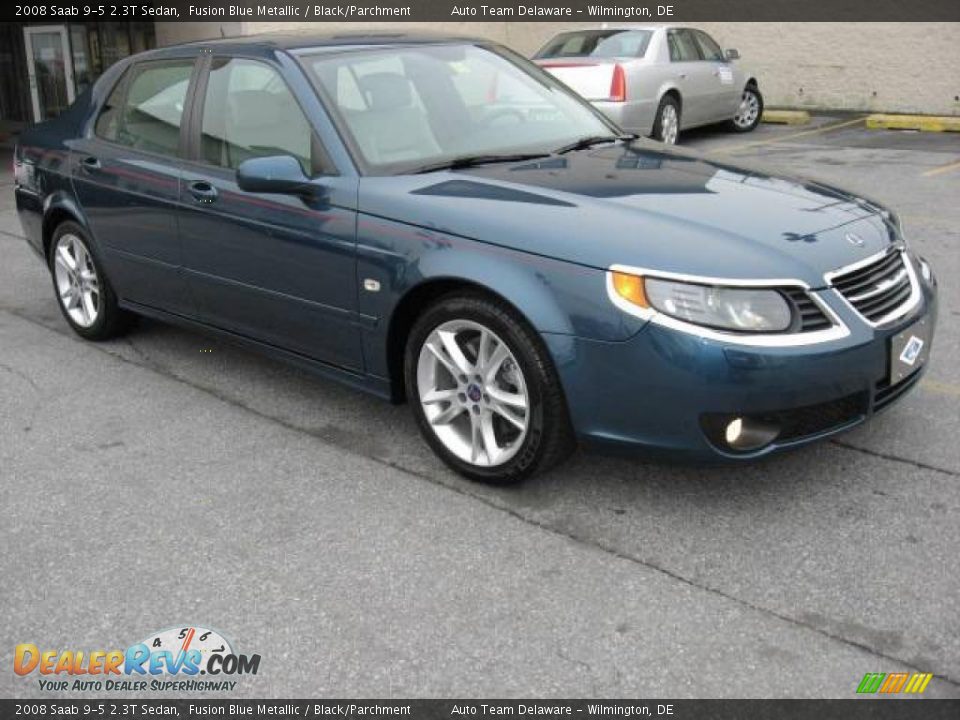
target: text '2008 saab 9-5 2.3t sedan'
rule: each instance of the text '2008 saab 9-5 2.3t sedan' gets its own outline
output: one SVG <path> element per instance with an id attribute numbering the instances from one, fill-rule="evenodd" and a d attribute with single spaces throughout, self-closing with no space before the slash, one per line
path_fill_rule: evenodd
<path id="1" fill-rule="evenodd" d="M 282 36 L 215 41 L 151 51 L 117 63 L 60 118 L 24 131 L 15 154 L 15 201 L 30 244 L 47 262 L 63 317 L 80 336 L 99 341 L 124 331 L 137 313 L 214 331 L 394 401 L 408 400 L 427 443 L 452 467 L 472 479 L 513 482 L 555 464 L 581 440 L 712 462 L 752 459 L 849 429 L 894 401 L 917 382 L 928 357 L 936 314 L 935 280 L 928 264 L 909 249 L 895 215 L 873 202 L 825 185 L 772 177 L 631 138 L 550 75 L 505 47 L 478 40 L 393 36 Z"/>

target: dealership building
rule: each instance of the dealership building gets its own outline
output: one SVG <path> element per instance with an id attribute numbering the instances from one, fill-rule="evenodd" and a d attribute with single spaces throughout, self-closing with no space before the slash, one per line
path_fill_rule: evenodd
<path id="1" fill-rule="evenodd" d="M 730 23 L 698 23 L 724 46 L 739 49 L 742 60 L 759 78 L 768 106 L 836 110 L 897 112 L 960 116 L 960 23 Z M 343 32 L 385 28 L 384 23 L 145 22 L 49 23 L 0 23 L 0 137 L 27 123 L 57 115 L 112 63 L 140 50 L 192 40 L 279 31 Z M 424 23 L 390 22 L 389 30 L 423 30 L 491 38 L 529 55 L 557 32 L 597 24 L 542 22 L 478 22 Z"/>

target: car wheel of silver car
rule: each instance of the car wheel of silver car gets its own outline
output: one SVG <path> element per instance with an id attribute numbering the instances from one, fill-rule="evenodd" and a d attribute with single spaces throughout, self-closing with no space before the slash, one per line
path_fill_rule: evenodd
<path id="1" fill-rule="evenodd" d="M 131 315 L 119 308 L 116 298 L 99 261 L 83 229 L 77 223 L 65 222 L 57 227 L 51 240 L 48 258 L 55 292 L 63 316 L 76 333 L 89 340 L 104 340 L 117 335 L 126 330 L 130 323 Z"/>
<path id="2" fill-rule="evenodd" d="M 679 103 L 674 97 L 667 95 L 661 101 L 659 105 L 653 131 L 653 138 L 672 146 L 677 143 L 680 130 L 681 111 Z"/>
<path id="3" fill-rule="evenodd" d="M 763 108 L 763 98 L 758 88 L 752 84 L 745 87 L 737 110 L 730 124 L 733 130 L 737 132 L 749 132 L 756 128 L 762 118 Z"/>
<path id="4" fill-rule="evenodd" d="M 448 465 L 471 479 L 494 483 L 516 482 L 552 466 L 567 454 L 571 447 L 569 422 L 562 390 L 548 354 L 539 337 L 510 308 L 482 295 L 450 295 L 429 308 L 415 323 L 408 340 L 405 365 L 407 395 L 424 438 Z"/>

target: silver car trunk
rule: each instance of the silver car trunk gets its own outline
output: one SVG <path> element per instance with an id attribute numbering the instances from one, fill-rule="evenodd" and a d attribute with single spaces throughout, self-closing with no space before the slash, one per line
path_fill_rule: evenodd
<path id="1" fill-rule="evenodd" d="M 619 60 L 615 58 L 597 58 L 593 57 L 577 58 L 566 57 L 550 59 L 538 59 L 534 61 L 541 67 L 547 69 L 556 77 L 584 98 L 588 100 L 606 100 L 610 98 L 614 70 Z"/>

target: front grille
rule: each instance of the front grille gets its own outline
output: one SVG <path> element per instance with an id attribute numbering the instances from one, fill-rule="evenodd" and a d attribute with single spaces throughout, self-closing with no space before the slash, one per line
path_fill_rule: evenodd
<path id="1" fill-rule="evenodd" d="M 904 255 L 900 250 L 894 250 L 873 262 L 849 272 L 833 277 L 832 285 L 861 315 L 874 324 L 880 324 L 904 306 L 912 296 L 913 288 Z"/>
<path id="2" fill-rule="evenodd" d="M 794 306 L 796 319 L 796 332 L 810 332 L 829 328 L 832 324 L 829 319 L 815 302 L 811 299 L 806 290 L 799 288 L 787 288 L 782 291 Z"/>

